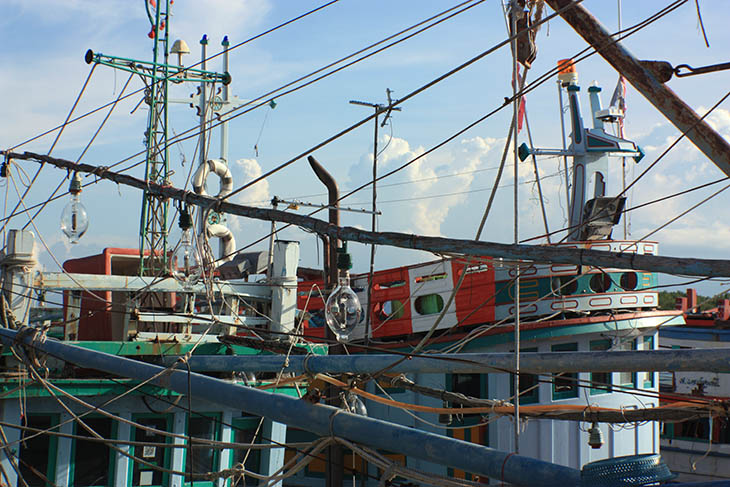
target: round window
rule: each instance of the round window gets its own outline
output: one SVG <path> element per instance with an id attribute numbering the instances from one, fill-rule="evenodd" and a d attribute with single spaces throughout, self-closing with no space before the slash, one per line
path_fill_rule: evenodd
<path id="1" fill-rule="evenodd" d="M 578 289 L 578 283 L 577 276 L 562 276 L 560 277 L 554 277 L 552 280 L 553 293 L 558 296 L 563 295 L 568 295 L 575 294 Z"/>
<path id="2" fill-rule="evenodd" d="M 606 292 L 610 289 L 612 284 L 612 280 L 609 274 L 605 273 L 597 273 L 592 276 L 589 283 L 591 290 L 597 293 L 602 293 Z"/>
<path id="3" fill-rule="evenodd" d="M 442 311 L 444 306 L 444 302 L 442 296 L 438 294 L 430 294 L 428 295 L 420 296 L 416 299 L 414 304 L 417 312 L 422 315 L 427 315 L 436 314 Z"/>
<path id="4" fill-rule="evenodd" d="M 621 275 L 620 280 L 620 287 L 625 290 L 632 291 L 636 289 L 638 284 L 638 278 L 637 273 L 633 272 L 626 272 Z"/>

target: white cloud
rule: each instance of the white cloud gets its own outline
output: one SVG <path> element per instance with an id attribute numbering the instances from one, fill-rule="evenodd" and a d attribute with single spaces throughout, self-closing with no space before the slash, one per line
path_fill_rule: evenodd
<path id="1" fill-rule="evenodd" d="M 262 172 L 261 167 L 256 159 L 245 158 L 236 160 L 231 169 L 234 182 L 234 188 L 239 187 L 261 176 Z M 264 179 L 234 196 L 234 202 L 248 205 L 253 204 L 257 206 L 264 204 L 271 199 L 269 188 L 269 182 Z M 228 215 L 228 225 L 235 232 L 241 231 L 243 227 L 242 223 L 243 218 L 233 215 Z M 264 222 L 247 219 L 246 222 L 247 226 L 254 225 L 259 233 L 267 228 Z"/>
<path id="2" fill-rule="evenodd" d="M 248 37 L 253 28 L 259 26 L 265 15 L 272 9 L 268 0 L 208 0 L 204 1 L 180 1 L 175 3 L 172 8 L 174 21 L 171 26 L 173 38 L 181 38 L 186 40 L 194 53 L 200 51 L 197 42 L 204 32 L 210 40 L 209 53 L 220 51 L 220 43 L 224 35 L 229 35 L 233 39 L 240 41 L 243 36 Z M 206 31 L 201 33 L 201 25 L 206 25 Z"/>
<path id="3" fill-rule="evenodd" d="M 383 201 L 384 216 L 380 218 L 381 230 L 390 229 L 428 235 L 441 235 L 443 224 L 454 209 L 466 201 L 468 192 L 476 176 L 475 170 L 488 165 L 485 161 L 493 159 L 491 149 L 500 144 L 496 139 L 477 137 L 462 140 L 457 148 L 423 156 L 408 166 L 400 173 L 384 180 L 379 191 L 379 199 Z M 394 137 L 378 160 L 378 174 L 384 174 L 422 155 L 426 149 L 422 147 L 411 147 L 407 140 Z M 359 185 L 371 178 L 372 155 L 365 155 L 350 170 L 351 186 Z M 380 146 L 389 143 L 384 137 Z M 393 186 L 388 185 L 397 182 L 404 183 Z M 363 199 L 364 193 L 357 197 Z"/>
<path id="4" fill-rule="evenodd" d="M 715 130 L 721 133 L 726 138 L 730 138 L 730 110 L 720 108 L 716 108 L 706 119 L 707 123 Z M 709 110 L 705 107 L 701 107 L 697 110 L 700 115 L 704 115 Z"/>

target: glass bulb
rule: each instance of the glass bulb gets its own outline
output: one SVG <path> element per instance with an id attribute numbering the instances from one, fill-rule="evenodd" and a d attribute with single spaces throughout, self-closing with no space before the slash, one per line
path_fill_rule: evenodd
<path id="1" fill-rule="evenodd" d="M 72 244 L 76 244 L 85 233 L 88 228 L 89 222 L 86 210 L 84 206 L 80 201 L 79 197 L 79 193 L 71 193 L 69 202 L 64 209 L 61 216 L 61 229 Z"/>
<path id="2" fill-rule="evenodd" d="M 338 341 L 343 343 L 348 341 L 351 333 L 360 321 L 362 310 L 359 299 L 350 286 L 350 280 L 348 271 L 341 271 L 337 286 L 328 297 L 325 308 L 325 316 L 327 324 L 336 337 Z"/>
<path id="3" fill-rule="evenodd" d="M 346 406 L 349 412 L 355 414 L 367 417 L 368 416 L 367 409 L 364 403 L 357 394 L 352 392 L 348 392 L 345 397 Z"/>
<path id="4" fill-rule="evenodd" d="M 202 275 L 202 267 L 199 262 L 190 229 L 185 229 L 178 245 L 171 259 L 171 271 L 174 278 L 187 290 L 191 289 L 200 279 Z"/>

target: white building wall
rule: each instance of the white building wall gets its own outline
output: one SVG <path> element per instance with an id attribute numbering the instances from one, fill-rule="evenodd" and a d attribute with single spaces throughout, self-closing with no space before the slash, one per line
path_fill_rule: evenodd
<path id="1" fill-rule="evenodd" d="M 588 445 L 588 433 L 591 423 L 570 421 L 531 420 L 521 421 L 520 454 L 580 469 L 585 463 L 618 456 L 658 452 L 659 425 L 656 421 L 643 424 L 612 425 L 600 424 L 605 444 L 597 450 Z M 546 381 L 539 384 L 539 404 L 582 404 L 606 408 L 631 409 L 657 406 L 657 401 L 650 398 L 634 396 L 630 394 L 617 392 L 591 395 L 588 388 L 580 388 L 578 398 L 553 399 L 552 384 Z M 511 452 L 514 448 L 514 421 L 509 417 L 497 419 L 490 433 L 490 447 Z M 608 338 L 607 335 L 595 333 L 540 342 L 525 344 L 526 348 L 537 348 L 539 352 L 549 352 L 554 344 L 578 342 L 578 351 L 589 351 L 590 341 Z M 510 398 L 510 384 L 511 378 L 509 374 L 490 374 L 490 398 Z M 578 373 L 579 381 L 590 381 L 590 373 Z M 654 392 L 658 391 L 658 378 L 654 373 Z M 492 351 L 508 352 L 510 347 L 504 346 Z M 618 384 L 618 373 L 613 373 L 612 384 Z M 637 346 L 641 349 L 644 345 L 643 339 L 639 337 Z M 539 376 L 549 380 L 551 376 Z M 637 375 L 636 382 L 642 381 Z"/>

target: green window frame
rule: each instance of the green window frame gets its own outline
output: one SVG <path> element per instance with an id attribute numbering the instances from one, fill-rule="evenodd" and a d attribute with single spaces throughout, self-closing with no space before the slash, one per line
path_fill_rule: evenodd
<path id="1" fill-rule="evenodd" d="M 488 398 L 488 374 L 447 374 L 446 379 L 447 389 L 452 392 L 458 392 L 468 396 L 483 398 Z M 480 421 L 481 415 L 476 413 L 462 415 L 463 419 L 459 420 L 455 414 L 453 417 L 453 424 L 460 425 L 475 425 Z M 459 407 L 452 404 L 451 407 Z"/>
<path id="2" fill-rule="evenodd" d="M 212 422 L 212 430 L 210 430 L 210 437 L 194 436 L 197 438 L 220 441 L 222 423 L 221 422 L 221 413 L 197 413 L 193 412 L 192 416 L 188 416 L 186 424 L 186 435 L 193 434 L 190 431 L 192 425 L 194 430 L 201 426 L 207 421 Z M 186 474 L 183 485 L 194 485 L 200 487 L 215 487 L 215 481 L 206 481 L 194 479 L 191 483 L 191 478 L 187 474 L 191 472 L 196 473 L 202 473 L 196 469 L 194 471 L 195 465 L 189 465 L 189 449 L 185 447 L 183 466 L 183 470 Z M 202 470 L 209 471 L 218 471 L 220 454 L 218 449 L 212 448 L 208 450 L 209 454 L 210 469 L 203 468 Z M 206 449 L 195 449 L 193 456 L 193 462 L 200 462 L 200 458 L 194 455 L 206 452 Z"/>
<path id="3" fill-rule="evenodd" d="M 83 448 L 90 446 L 94 449 L 94 455 L 89 455 L 88 458 L 94 458 L 98 457 L 99 452 L 105 451 L 107 456 L 107 468 L 104 472 L 106 476 L 106 482 L 102 483 L 96 482 L 92 484 L 84 483 L 78 483 L 77 474 L 77 464 L 76 457 L 79 450 L 79 443 L 84 441 L 79 439 L 74 439 L 71 450 L 70 462 L 69 485 L 73 487 L 110 487 L 113 485 L 115 472 L 115 452 L 108 445 L 95 442 L 88 442 L 90 445 L 82 445 Z M 83 421 L 91 428 L 103 437 L 107 438 L 116 439 L 118 426 L 117 422 L 105 416 L 97 415 L 84 416 Z M 75 422 L 74 425 L 74 434 L 77 436 L 83 436 L 92 437 L 84 427 Z M 106 422 L 110 422 L 108 430 L 102 428 Z"/>
<path id="4" fill-rule="evenodd" d="M 578 379 L 578 373 L 562 373 L 558 374 L 552 373 L 552 396 L 553 400 L 559 400 L 571 398 L 576 398 L 579 396 Z M 578 351 L 578 345 L 575 341 L 571 343 L 567 343 L 552 345 L 551 350 L 554 352 L 563 352 Z"/>
<path id="5" fill-rule="evenodd" d="M 535 374 L 531 374 L 521 373 L 519 379 L 519 388 L 520 392 L 519 399 L 520 404 L 534 404 L 539 402 L 539 375 Z M 514 374 L 509 374 L 510 388 L 510 396 L 514 397 L 515 393 L 514 388 Z M 537 347 L 527 348 L 521 349 L 521 353 L 524 352 L 530 353 L 539 351 Z M 514 349 L 510 351 L 514 354 Z"/>
<path id="6" fill-rule="evenodd" d="M 596 395 L 610 393 L 612 390 L 611 386 L 612 384 L 612 372 L 590 372 L 590 395 Z M 606 351 L 611 349 L 611 339 L 601 339 L 599 340 L 594 340 L 589 342 L 589 347 L 590 351 Z M 606 384 L 606 386 L 599 385 L 601 384 Z"/>
<path id="7" fill-rule="evenodd" d="M 643 388 L 655 388 L 655 380 L 656 372 L 649 371 L 647 372 L 640 372 L 642 378 Z M 655 344 L 655 339 L 653 334 L 649 336 L 643 336 L 643 350 L 654 350 Z"/>
<path id="8" fill-rule="evenodd" d="M 232 433 L 232 441 L 235 443 L 256 443 L 254 435 L 261 418 L 251 416 L 245 417 L 233 418 L 231 425 Z M 252 450 L 246 460 L 245 465 L 246 470 L 261 473 L 261 450 Z M 239 462 L 238 449 L 231 449 L 229 468 L 233 467 Z M 258 485 L 259 481 L 246 475 L 244 485 Z"/>
<path id="9" fill-rule="evenodd" d="M 20 472 L 27 484 L 31 487 L 38 487 L 52 485 L 55 481 L 57 446 L 58 436 L 42 434 L 26 441 L 22 439 L 35 433 L 31 431 L 21 431 L 21 441 L 18 455 Z M 26 417 L 27 421 L 25 425 L 32 428 L 41 429 L 53 429 L 58 432 L 59 414 L 48 413 L 50 414 L 30 414 Z M 46 454 L 45 471 L 41 471 L 42 466 L 34 462 L 29 456 L 40 450 L 40 456 L 45 450 Z M 40 472 L 51 483 L 48 483 L 35 473 L 34 469 Z"/>
<path id="10" fill-rule="evenodd" d="M 307 478 L 305 479 L 320 479 L 324 480 L 326 477 L 326 450 L 313 457 L 313 460 L 306 465 L 303 472 L 299 472 L 295 477 L 289 478 L 293 483 L 295 479 Z M 303 442 L 302 443 L 315 441 L 319 437 L 313 433 L 303 430 L 287 426 L 286 439 L 287 444 Z M 296 455 L 299 451 L 288 446 L 285 450 L 285 458 L 284 462 L 286 463 Z"/>
<path id="11" fill-rule="evenodd" d="M 168 485 L 169 473 L 155 470 L 131 460 L 128 478 L 128 485 L 143 485 L 151 487 L 160 487 Z M 130 448 L 130 453 L 137 457 L 153 463 L 162 468 L 170 468 L 172 449 L 165 447 L 148 447 L 133 445 Z M 172 428 L 173 415 L 167 414 L 141 413 L 133 415 L 132 420 L 143 425 L 170 432 Z M 131 427 L 132 440 L 136 442 L 142 441 L 147 442 L 172 444 L 171 437 L 155 434 L 141 428 Z M 151 483 L 142 484 L 140 476 L 149 474 L 144 472 L 151 472 L 153 477 Z M 154 448 L 154 452 L 150 452 L 149 448 Z"/>

